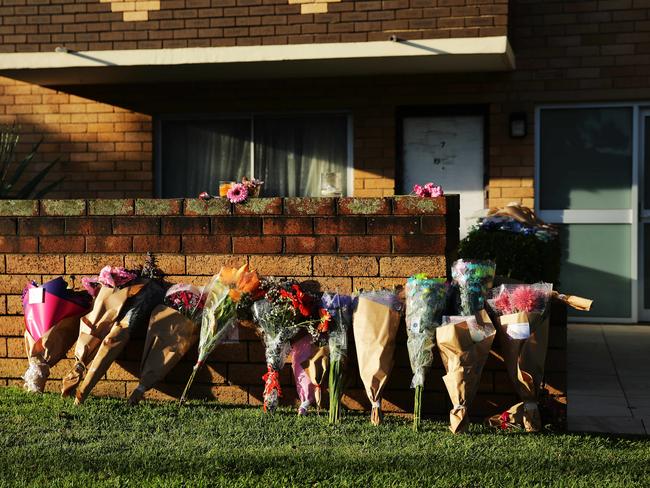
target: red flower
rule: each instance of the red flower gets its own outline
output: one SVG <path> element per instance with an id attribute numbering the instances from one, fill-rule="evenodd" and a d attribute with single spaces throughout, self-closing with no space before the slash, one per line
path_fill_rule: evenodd
<path id="1" fill-rule="evenodd" d="M 328 333 L 329 329 L 332 318 L 329 312 L 325 308 L 320 308 L 319 311 L 320 318 L 320 322 L 316 330 L 320 333 Z"/>
<path id="2" fill-rule="evenodd" d="M 290 300 L 293 308 L 297 311 L 304 317 L 309 317 L 311 314 L 312 300 L 310 296 L 306 294 L 301 290 L 299 286 L 294 284 L 292 287 L 293 293 L 285 290 L 280 290 L 281 297 L 285 298 Z"/>
<path id="3" fill-rule="evenodd" d="M 310 317 L 312 310 L 312 301 L 311 297 L 303 292 L 299 286 L 294 284 L 292 287 L 297 304 L 297 308 L 301 314 L 305 317 Z"/>

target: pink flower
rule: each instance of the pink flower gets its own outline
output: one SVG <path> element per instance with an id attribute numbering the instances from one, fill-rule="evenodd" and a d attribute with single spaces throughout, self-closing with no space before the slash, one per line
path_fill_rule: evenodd
<path id="1" fill-rule="evenodd" d="M 425 185 L 430 197 L 434 198 L 438 197 L 443 196 L 444 193 L 442 187 L 438 185 L 434 185 L 434 184 L 430 182 Z"/>
<path id="2" fill-rule="evenodd" d="M 204 191 L 205 192 L 200 193 L 198 197 L 200 199 L 204 201 L 210 200 L 212 198 L 210 194 L 209 193 Z"/>
<path id="3" fill-rule="evenodd" d="M 506 314 L 512 313 L 512 306 L 510 302 L 510 297 L 507 291 L 504 290 L 494 301 L 494 305 L 501 313 Z"/>
<path id="4" fill-rule="evenodd" d="M 245 185 L 240 183 L 238 183 L 231 186 L 227 193 L 227 197 L 231 203 L 241 203 L 245 201 L 248 197 L 248 191 Z"/>
<path id="5" fill-rule="evenodd" d="M 535 310 L 538 299 L 538 295 L 535 290 L 528 286 L 519 286 L 513 291 L 512 291 L 510 300 L 514 309 L 520 312 L 531 312 Z"/>
<path id="6" fill-rule="evenodd" d="M 413 191 L 417 196 L 425 198 L 433 198 L 442 196 L 444 193 L 441 186 L 435 185 L 430 181 L 423 186 L 418 185 L 414 185 Z"/>

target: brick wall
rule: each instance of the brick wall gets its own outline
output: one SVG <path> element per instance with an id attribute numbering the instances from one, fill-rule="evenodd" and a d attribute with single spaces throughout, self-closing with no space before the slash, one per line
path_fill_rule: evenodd
<path id="1" fill-rule="evenodd" d="M 650 64 L 648 39 L 650 34 L 650 0 L 570 1 L 515 0 L 510 2 L 508 35 L 516 55 L 517 69 L 510 73 L 479 73 L 418 75 L 395 77 L 306 79 L 296 80 L 198 83 L 187 85 L 131 85 L 61 87 L 59 92 L 0 81 L 0 119 L 7 122 L 16 120 L 33 132 L 32 140 L 39 134 L 45 134 L 48 148 L 62 155 L 62 170 L 71 181 L 53 197 L 152 197 L 151 142 L 150 122 L 152 114 L 193 112 L 350 109 L 354 120 L 355 196 L 391 196 L 395 191 L 396 132 L 395 115 L 397 107 L 479 104 L 489 109 L 488 179 L 487 198 L 489 206 L 501 206 L 515 199 L 531 207 L 534 202 L 534 107 L 543 103 L 563 103 L 650 100 Z M 47 110 L 54 119 L 67 110 L 79 110 L 76 115 L 92 114 L 95 106 L 108 111 L 97 114 L 99 119 L 114 126 L 113 132 L 122 132 L 120 117 L 143 125 L 141 131 L 128 130 L 131 147 L 141 142 L 141 150 L 115 151 L 116 157 L 85 145 L 84 138 L 100 139 L 98 127 L 89 124 L 84 132 L 69 132 L 54 124 L 48 129 L 41 120 L 45 95 L 59 96 L 61 92 L 74 93 L 72 109 L 64 102 Z M 124 177 L 133 178 L 124 185 L 116 185 L 117 179 L 97 172 L 90 178 L 81 174 L 88 170 L 85 162 L 68 162 L 74 158 L 92 158 L 96 156 L 107 164 L 107 173 L 125 172 Z M 508 134 L 509 114 L 524 111 L 528 118 L 528 137 L 512 140 Z M 99 9 L 118 20 L 121 13 L 108 13 L 111 7 L 101 2 L 75 2 L 56 6 L 62 9 Z M 13 13 L 0 26 L 0 32 L 12 36 L 22 28 L 46 28 L 46 24 L 29 24 L 25 13 L 25 25 L 12 24 Z M 122 22 L 134 36 L 149 22 Z M 17 0 L 0 9 L 41 8 L 37 5 L 23 5 Z M 362 2 L 330 3 L 330 8 L 356 6 Z M 69 140 L 78 153 L 56 143 L 58 139 Z M 99 36 L 105 27 L 100 21 L 92 32 Z M 15 98 L 15 90 L 34 98 Z M 391 11 L 389 2 L 384 2 L 381 10 Z M 158 15 L 168 11 L 164 0 Z M 318 20 L 329 14 L 308 15 Z M 183 93 L 183 97 L 169 97 L 169 93 Z M 298 10 L 298 3 L 285 5 Z M 95 104 L 89 100 L 99 100 L 105 104 Z"/>
<path id="2" fill-rule="evenodd" d="M 386 40 L 393 34 L 410 39 L 452 37 L 500 36 L 507 33 L 508 0 L 373 0 L 367 1 L 345 0 L 164 0 L 157 2 L 129 2 L 118 0 L 86 0 L 73 2 L 13 0 L 0 5 L 0 52 L 51 52 L 60 45 L 76 50 L 147 49 L 224 46 L 376 41 Z"/>
<path id="3" fill-rule="evenodd" d="M 64 177 L 62 184 L 48 196 L 55 197 L 86 197 L 90 195 L 103 198 L 151 196 L 153 184 L 152 161 L 152 130 L 151 117 L 111 105 L 26 83 L 0 78 L 0 124 L 19 123 L 21 139 L 18 148 L 19 156 L 24 156 L 39 140 L 44 139 L 33 164 L 25 178 L 29 178 L 49 162 L 59 158 L 61 162 L 53 168 L 48 178 L 49 182 Z"/>
<path id="4" fill-rule="evenodd" d="M 24 330 L 20 293 L 28 280 L 44 281 L 59 275 L 76 277 L 77 285 L 82 276 L 96 274 L 103 264 L 134 266 L 141 264 L 145 250 L 158 253 L 160 264 L 169 281 L 203 284 L 223 265 L 238 265 L 245 261 L 264 275 L 291 275 L 301 280 L 317 280 L 323 288 L 348 293 L 355 289 L 403 284 L 409 275 L 423 271 L 435 276 L 446 276 L 452 249 L 458 238 L 458 197 L 429 201 L 406 197 L 392 199 L 258 199 L 234 208 L 220 200 L 207 204 L 196 200 L 76 200 L 0 201 L 0 385 L 18 385 L 26 364 L 21 336 Z M 240 343 L 219 346 L 202 376 L 195 392 L 229 402 L 258 404 L 261 397 L 261 377 L 264 371 L 264 356 L 260 341 L 249 330 L 240 329 Z M 95 389 L 95 393 L 124 397 L 135 387 L 142 342 L 134 339 L 122 358 Z M 493 355 L 484 374 L 476 414 L 488 413 L 514 400 L 501 362 Z M 400 329 L 395 369 L 386 396 L 388 410 L 411 410 L 412 393 L 409 389 L 411 375 L 403 325 Z M 564 329 L 558 328 L 551 334 L 552 346 L 548 363 L 554 389 L 564 392 L 565 356 Z M 448 407 L 439 358 L 429 378 L 426 411 L 442 414 Z M 190 371 L 193 357 L 189 357 L 167 378 L 168 383 L 150 394 L 154 399 L 178 394 Z M 345 404 L 352 408 L 365 408 L 363 388 L 353 365 Z M 48 389 L 59 389 L 58 379 L 72 366 L 71 358 L 54 367 Z M 288 366 L 281 374 L 288 404 L 295 397 Z"/>

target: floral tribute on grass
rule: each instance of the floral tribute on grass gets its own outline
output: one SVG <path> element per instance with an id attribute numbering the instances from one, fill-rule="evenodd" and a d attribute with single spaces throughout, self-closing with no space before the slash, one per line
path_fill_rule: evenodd
<path id="1" fill-rule="evenodd" d="M 501 414 L 490 419 L 491 424 L 502 428 L 515 427 L 522 427 L 529 432 L 541 431 L 541 420 L 537 403 L 543 379 L 548 342 L 549 324 L 548 306 L 553 293 L 553 285 L 548 283 L 537 284 L 503 285 L 492 290 L 492 297 L 488 303 L 499 317 L 499 322 L 501 346 L 507 371 L 518 395 L 522 401 Z"/>
<path id="2" fill-rule="evenodd" d="M 50 369 L 66 356 L 67 351 L 72 347 L 79 333 L 79 318 L 90 310 L 92 303 L 92 297 L 86 292 L 77 292 L 69 288 L 67 283 L 61 276 L 39 286 L 36 282 L 32 281 L 23 289 L 22 302 L 26 329 L 24 335 L 26 349 L 29 365 L 23 377 L 25 382 L 24 387 L 27 391 L 42 393 L 50 373 Z"/>
<path id="3" fill-rule="evenodd" d="M 117 324 L 119 320 L 125 318 L 128 308 L 127 301 L 138 295 L 146 285 L 138 279 L 137 273 L 121 268 L 107 267 L 103 268 L 98 277 L 86 280 L 82 280 L 85 288 L 95 297 L 91 311 L 81 318 L 75 349 L 75 363 L 71 371 L 62 380 L 62 396 L 74 396 L 78 386 L 83 380 L 103 341 Z"/>
<path id="4" fill-rule="evenodd" d="M 244 265 L 238 269 L 223 266 L 220 271 L 204 288 L 203 292 L 205 296 L 203 310 L 201 317 L 201 327 L 199 339 L 198 356 L 191 375 L 185 387 L 180 400 L 180 406 L 185 402 L 197 373 L 205 363 L 208 357 L 214 350 L 226 337 L 236 324 L 237 316 L 237 304 L 245 298 L 256 293 L 260 283 L 257 273 L 248 269 L 248 265 Z"/>
<path id="5" fill-rule="evenodd" d="M 341 418 L 340 407 L 343 390 L 343 370 L 348 353 L 348 332 L 352 326 L 352 314 L 353 304 L 351 296 L 337 293 L 324 293 L 321 299 L 322 314 L 327 314 L 329 334 L 328 343 L 330 357 L 329 380 L 329 424 L 339 424 Z"/>
<path id="6" fill-rule="evenodd" d="M 411 385 L 415 390 L 413 421 L 413 430 L 418 431 L 420 427 L 422 398 L 426 373 L 433 363 L 433 351 L 435 344 L 436 329 L 441 323 L 441 317 L 445 304 L 447 285 L 444 279 L 434 278 L 429 278 L 424 274 L 419 274 L 408 278 L 406 285 L 406 312 L 407 346 L 412 370 L 414 374 Z"/>
<path id="7" fill-rule="evenodd" d="M 483 368 L 487 360 L 496 332 L 486 311 L 482 309 L 473 316 L 455 316 L 443 317 L 443 325 L 436 330 L 436 338 L 441 357 L 446 373 L 443 379 L 453 406 L 450 412 L 450 430 L 454 433 L 462 433 L 467 432 L 469 425 L 468 410 L 478 390 Z"/>
<path id="8" fill-rule="evenodd" d="M 152 312 L 146 336 L 140 368 L 139 383 L 130 396 L 129 404 L 134 405 L 140 402 L 145 393 L 164 378 L 198 340 L 201 318 L 205 304 L 206 296 L 203 289 L 189 284 L 176 284 L 169 288 L 165 295 L 163 303 L 157 306 Z"/>
<path id="9" fill-rule="evenodd" d="M 353 329 L 360 375 L 372 406 L 371 417 L 371 424 L 376 425 L 381 424 L 383 417 L 381 402 L 383 390 L 388 380 L 394 364 L 395 340 L 400 321 L 403 305 L 396 291 L 384 290 L 374 290 L 359 293 L 353 317 Z"/>
<path id="10" fill-rule="evenodd" d="M 291 340 L 303 329 L 309 327 L 318 331 L 320 319 L 314 317 L 315 301 L 313 296 L 303 290 L 297 282 L 290 280 L 264 279 L 261 287 L 264 292 L 264 298 L 255 302 L 253 306 L 253 315 L 258 328 L 258 332 L 264 341 L 267 372 L 263 377 L 264 385 L 264 403 L 263 408 L 265 412 L 274 412 L 278 405 L 282 393 L 279 378 L 279 373 L 284 364 L 291 347 Z"/>
<path id="11" fill-rule="evenodd" d="M 148 252 L 144 265 L 134 273 L 129 273 L 137 277 L 132 281 L 126 282 L 130 275 L 119 268 L 116 273 L 111 273 L 114 285 L 118 286 L 123 280 L 128 284 L 124 285 L 129 289 L 128 296 L 115 320 L 110 326 L 106 335 L 98 346 L 79 386 L 76 390 L 75 404 L 83 403 L 94 387 L 104 376 L 111 365 L 126 347 L 133 335 L 139 333 L 146 328 L 153 310 L 163 300 L 166 286 L 162 281 L 162 272 L 158 269 L 155 256 Z M 125 278 L 116 281 L 115 276 Z M 100 293 L 105 289 L 111 289 L 103 286 Z M 99 298 L 99 294 L 95 301 L 95 306 Z M 96 305 L 93 310 L 97 309 Z"/>

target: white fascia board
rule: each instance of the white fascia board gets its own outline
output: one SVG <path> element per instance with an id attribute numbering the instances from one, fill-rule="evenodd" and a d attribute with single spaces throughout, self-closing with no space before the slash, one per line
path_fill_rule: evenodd
<path id="1" fill-rule="evenodd" d="M 89 84 L 139 83 L 264 78 L 293 78 L 414 74 L 425 73 L 509 71 L 514 69 L 514 55 L 506 36 L 495 37 L 347 43 L 310 44 L 274 46 L 193 48 L 37 53 L 14 53 L 0 54 L 0 75 L 19 80 L 46 86 Z"/>
<path id="2" fill-rule="evenodd" d="M 494 54 L 502 54 L 510 59 L 514 58 L 506 36 L 492 37 L 422 40 L 412 41 L 388 41 L 289 45 L 156 49 L 34 53 L 8 53 L 0 54 L 0 70 L 8 70 L 116 66 L 169 66 L 193 64 L 215 64 L 293 61 L 407 57 Z"/>

